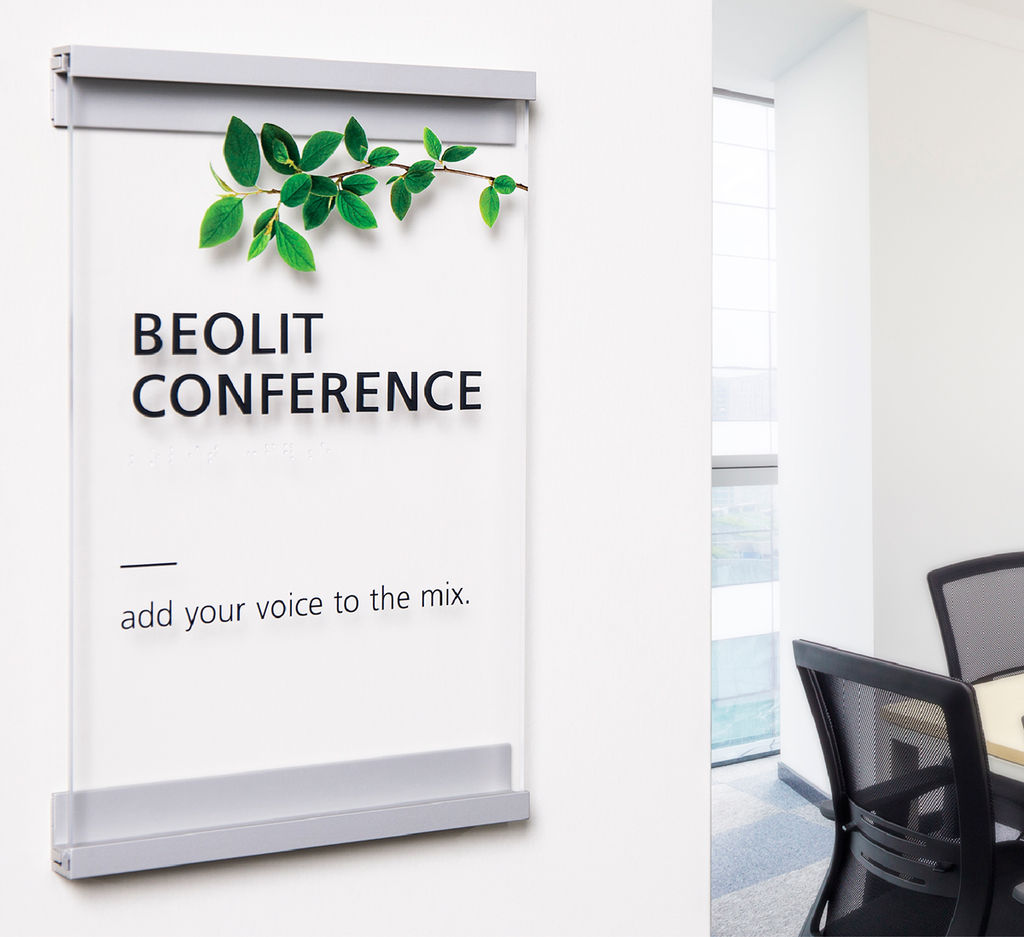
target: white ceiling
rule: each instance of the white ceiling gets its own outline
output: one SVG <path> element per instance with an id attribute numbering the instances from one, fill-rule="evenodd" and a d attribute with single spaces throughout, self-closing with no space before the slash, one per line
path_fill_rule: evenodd
<path id="1" fill-rule="evenodd" d="M 985 30 L 998 35 L 1000 18 L 1007 17 L 1016 22 L 1001 21 L 1011 32 L 1020 34 L 1024 16 L 1024 0 L 713 0 L 713 75 L 715 87 L 772 96 L 774 79 L 787 70 L 865 9 L 872 9 L 923 21 L 950 22 L 950 17 L 976 24 L 982 21 Z"/>
<path id="2" fill-rule="evenodd" d="M 713 0 L 713 72 L 715 87 L 772 96 L 772 81 L 861 12 L 861 6 L 847 0 Z"/>
<path id="3" fill-rule="evenodd" d="M 1024 0 L 960 0 L 968 5 L 1000 14 L 1017 18 L 1024 19 Z"/>

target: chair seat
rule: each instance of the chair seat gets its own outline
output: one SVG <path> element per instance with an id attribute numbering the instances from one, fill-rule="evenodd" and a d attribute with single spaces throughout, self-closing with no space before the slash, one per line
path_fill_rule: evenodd
<path id="1" fill-rule="evenodd" d="M 875 937 L 887 937 L 912 933 L 920 935 L 942 935 L 946 933 L 950 911 L 946 905 L 928 896 L 897 888 L 886 891 L 878 897 L 863 904 L 839 919 L 828 920 L 824 930 L 827 935 L 871 935 Z M 1024 881 L 1024 842 L 999 843 L 994 851 L 995 867 L 992 905 L 986 934 L 1013 937 L 1024 934 L 1024 905 L 1012 898 L 1013 887 Z"/>
<path id="2" fill-rule="evenodd" d="M 920 937 L 941 937 L 947 933 L 954 899 L 943 899 L 936 901 L 933 897 L 902 889 L 892 889 L 860 905 L 842 917 L 827 920 L 823 932 L 830 937 L 903 937 L 911 933 Z"/>
<path id="3" fill-rule="evenodd" d="M 1013 898 L 1012 893 L 1015 886 L 1024 881 L 1024 843 L 1018 841 L 998 844 L 995 850 L 995 867 L 993 899 L 986 935 L 1024 935 L 1024 905 Z"/>

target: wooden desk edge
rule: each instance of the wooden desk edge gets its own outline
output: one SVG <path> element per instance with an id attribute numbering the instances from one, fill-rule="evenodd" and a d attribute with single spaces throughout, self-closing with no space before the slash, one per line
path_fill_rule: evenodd
<path id="1" fill-rule="evenodd" d="M 1002 759 L 1019 765 L 1024 766 L 1024 752 L 998 743 L 986 740 L 986 747 L 989 754 Z"/>

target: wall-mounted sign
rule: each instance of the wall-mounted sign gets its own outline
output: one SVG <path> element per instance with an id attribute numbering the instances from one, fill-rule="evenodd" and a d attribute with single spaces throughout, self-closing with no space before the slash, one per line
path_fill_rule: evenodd
<path id="1" fill-rule="evenodd" d="M 54 123 L 68 128 L 72 178 L 72 670 L 68 790 L 54 796 L 54 867 L 71 878 L 527 818 L 523 765 L 525 325 L 528 100 L 533 98 L 533 74 L 71 47 L 54 52 Z"/>

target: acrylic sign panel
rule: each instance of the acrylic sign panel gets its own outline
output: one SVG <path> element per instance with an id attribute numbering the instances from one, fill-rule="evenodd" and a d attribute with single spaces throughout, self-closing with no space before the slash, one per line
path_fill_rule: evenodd
<path id="1" fill-rule="evenodd" d="M 241 236 L 214 249 L 197 249 L 200 218 L 220 192 L 207 164 L 228 178 L 219 137 L 203 134 L 73 129 L 74 513 L 73 790 L 511 742 L 514 788 L 522 788 L 525 240 L 526 196 L 502 198 L 500 218 L 490 230 L 478 213 L 481 180 L 448 175 L 420 194 L 403 223 L 388 209 L 387 170 L 366 200 L 378 217 L 378 229 L 359 231 L 336 216 L 306 235 L 316 257 L 317 272 L 299 273 L 282 264 L 274 246 L 247 263 L 248 235 L 257 217 L 276 197 L 250 197 Z M 465 168 L 527 179 L 525 133 L 511 146 L 481 146 Z M 390 143 L 411 161 L 424 157 L 421 144 L 376 139 L 367 125 L 371 145 Z M 322 171 L 339 172 L 354 165 L 341 148 Z M 262 166 L 261 186 L 278 188 L 285 179 Z M 299 209 L 283 209 L 282 219 L 302 232 Z M 287 128 L 287 112 L 262 118 Z"/>

